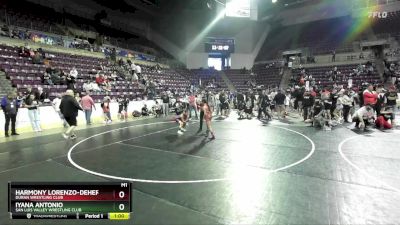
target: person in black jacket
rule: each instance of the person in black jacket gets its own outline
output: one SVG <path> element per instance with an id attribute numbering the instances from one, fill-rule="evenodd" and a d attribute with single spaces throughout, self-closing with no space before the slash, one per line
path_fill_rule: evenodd
<path id="1" fill-rule="evenodd" d="M 316 98 L 314 101 L 314 103 L 312 109 L 312 116 L 311 114 L 312 125 L 310 126 L 319 127 L 323 127 L 324 125 L 324 118 L 323 114 L 324 110 L 324 105 L 321 100 L 322 99 Z"/>
<path id="2" fill-rule="evenodd" d="M 79 104 L 74 97 L 74 93 L 73 90 L 68 89 L 70 90 L 67 90 L 65 95 L 62 98 L 60 105 L 60 111 L 63 115 L 69 126 L 70 126 L 62 136 L 66 139 L 70 138 L 71 139 L 76 139 L 76 134 L 73 132 L 77 125 L 77 122 L 78 110 L 82 110 L 81 106 Z"/>
<path id="3" fill-rule="evenodd" d="M 7 96 L 3 97 L 1 101 L 1 107 L 4 113 L 5 117 L 5 137 L 9 137 L 9 130 L 10 120 L 11 122 L 11 135 L 19 135 L 16 131 L 16 125 L 15 127 L 16 122 L 16 118 L 20 104 L 16 97 L 17 96 L 15 92 L 9 92 Z"/>
<path id="4" fill-rule="evenodd" d="M 71 90 L 75 90 L 75 77 L 74 77 L 69 74 L 67 74 L 66 79 L 67 89 Z"/>
<path id="5" fill-rule="evenodd" d="M 121 121 L 127 121 L 128 117 L 128 113 L 129 98 L 128 98 L 123 95 L 119 97 L 118 96 L 117 100 L 119 108 L 118 111 L 118 119 L 119 117 Z"/>
<path id="6" fill-rule="evenodd" d="M 165 92 L 164 92 L 161 98 L 162 100 L 163 105 L 162 106 L 163 115 L 166 117 L 168 116 L 169 112 L 169 104 L 170 100 L 168 94 Z"/>
<path id="7" fill-rule="evenodd" d="M 308 120 L 309 118 L 311 113 L 311 109 L 314 104 L 314 99 L 310 92 L 308 91 L 307 90 L 304 94 L 303 99 L 303 111 L 304 121 Z"/>
<path id="8" fill-rule="evenodd" d="M 260 119 L 262 118 L 262 114 L 263 112 L 265 116 L 269 118 L 267 119 L 270 120 L 272 119 L 272 117 L 269 113 L 267 109 L 268 108 L 270 104 L 270 100 L 267 94 L 266 93 L 262 93 L 259 97 L 259 106 L 258 115 L 258 119 Z"/>
<path id="9" fill-rule="evenodd" d="M 282 90 L 279 89 L 277 94 L 275 96 L 273 100 L 275 102 L 276 106 L 276 110 L 278 115 L 278 119 L 280 119 L 281 115 L 284 119 L 285 117 L 285 111 L 284 104 L 286 97 L 286 96 L 283 92 L 282 94 Z"/>

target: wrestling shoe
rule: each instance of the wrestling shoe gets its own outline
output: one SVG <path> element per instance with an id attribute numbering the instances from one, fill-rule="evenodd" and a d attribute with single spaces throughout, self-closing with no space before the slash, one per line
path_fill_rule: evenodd
<path id="1" fill-rule="evenodd" d="M 178 130 L 177 134 L 179 135 L 183 135 L 183 132 L 180 130 Z"/>

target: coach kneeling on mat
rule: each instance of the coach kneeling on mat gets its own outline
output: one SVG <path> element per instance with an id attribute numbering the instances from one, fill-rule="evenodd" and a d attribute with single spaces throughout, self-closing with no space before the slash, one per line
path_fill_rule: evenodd
<path id="1" fill-rule="evenodd" d="M 60 105 L 60 111 L 63 115 L 67 123 L 68 123 L 70 127 L 66 130 L 66 132 L 62 134 L 65 139 L 76 139 L 76 136 L 74 132 L 73 132 L 77 125 L 77 122 L 78 110 L 82 110 L 82 109 L 74 97 L 74 92 L 71 90 L 67 90 L 65 95 L 62 98 Z"/>

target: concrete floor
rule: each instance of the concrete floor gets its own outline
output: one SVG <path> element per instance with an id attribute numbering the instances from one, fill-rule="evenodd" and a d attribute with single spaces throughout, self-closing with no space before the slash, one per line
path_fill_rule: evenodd
<path id="1" fill-rule="evenodd" d="M 76 133 L 80 137 L 74 141 L 65 141 L 60 134 L 44 135 L 0 143 L 0 203 L 0 225 L 29 224 L 397 224 L 400 220 L 400 150 L 400 132 L 396 130 L 388 132 L 375 131 L 360 134 L 343 125 L 327 132 L 308 127 L 296 118 L 264 124 L 255 119 L 238 121 L 234 116 L 225 120 L 216 119 L 213 123 L 217 139 L 212 141 L 197 133 L 198 123 L 191 124 L 184 135 L 177 136 L 176 124 L 164 119 L 150 119 L 80 130 Z M 133 218 L 128 221 L 56 221 L 46 220 L 36 221 L 10 220 L 7 211 L 7 181 L 105 181 L 113 179 L 91 174 L 90 171 L 117 177 L 123 177 L 133 182 Z M 71 158 L 75 165 L 68 160 L 67 155 L 73 145 L 82 141 L 72 149 Z"/>

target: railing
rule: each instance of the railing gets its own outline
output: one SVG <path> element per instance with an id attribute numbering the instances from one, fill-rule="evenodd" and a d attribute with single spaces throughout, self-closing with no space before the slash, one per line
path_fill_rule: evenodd
<path id="1" fill-rule="evenodd" d="M 353 53 L 341 55 L 336 55 L 335 57 L 335 61 L 332 61 L 332 55 L 324 55 L 316 56 L 315 59 L 315 63 L 306 62 L 306 60 L 303 56 L 302 58 L 296 57 L 293 61 L 293 66 L 305 65 L 310 64 L 331 64 L 349 62 L 357 62 L 370 60 L 371 61 L 375 59 L 374 55 L 370 52 L 363 52 L 364 57 L 360 59 L 360 52 L 356 53 Z"/>

